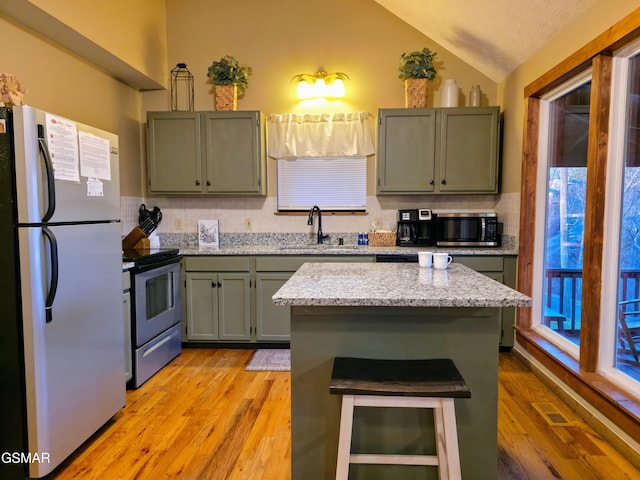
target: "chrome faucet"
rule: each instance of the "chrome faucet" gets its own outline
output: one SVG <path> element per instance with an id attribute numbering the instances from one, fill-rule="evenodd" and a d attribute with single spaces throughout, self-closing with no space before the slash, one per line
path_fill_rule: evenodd
<path id="1" fill-rule="evenodd" d="M 313 216 L 314 212 L 317 212 L 318 222 L 317 240 L 317 244 L 323 244 L 324 239 L 329 237 L 329 235 L 323 235 L 322 230 L 322 217 L 320 208 L 316 204 L 310 209 L 307 224 L 309 225 L 313 225 Z"/>

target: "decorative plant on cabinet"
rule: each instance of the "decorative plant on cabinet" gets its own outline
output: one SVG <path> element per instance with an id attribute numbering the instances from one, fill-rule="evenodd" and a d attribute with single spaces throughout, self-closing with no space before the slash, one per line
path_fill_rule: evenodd
<path id="1" fill-rule="evenodd" d="M 213 61 L 211 65 L 208 69 L 209 82 L 214 86 L 214 92 L 215 106 L 216 110 L 237 110 L 237 98 L 245 93 L 248 83 L 248 76 L 253 72 L 250 66 L 240 64 L 233 56 L 226 55 L 217 61 Z"/>
<path id="2" fill-rule="evenodd" d="M 408 53 L 403 53 L 400 58 L 399 73 L 399 78 L 405 80 L 405 106 L 408 108 L 425 108 L 428 92 L 428 81 L 433 81 L 437 72 L 432 60 L 436 57 L 437 53 L 425 47 L 421 50 Z"/>

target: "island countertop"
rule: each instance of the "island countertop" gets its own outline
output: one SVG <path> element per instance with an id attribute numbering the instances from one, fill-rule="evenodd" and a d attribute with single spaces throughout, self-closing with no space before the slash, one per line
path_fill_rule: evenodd
<path id="1" fill-rule="evenodd" d="M 273 302 L 278 305 L 299 306 L 369 306 L 392 307 L 522 307 L 531 305 L 531 298 L 504 285 L 461 264 L 452 263 L 447 270 L 438 270 L 431 268 L 422 268 L 413 263 L 306 263 L 273 295 Z"/>

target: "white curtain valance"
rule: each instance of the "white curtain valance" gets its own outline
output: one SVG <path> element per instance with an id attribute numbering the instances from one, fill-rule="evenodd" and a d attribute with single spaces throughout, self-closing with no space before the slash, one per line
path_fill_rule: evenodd
<path id="1" fill-rule="evenodd" d="M 271 115 L 269 119 L 269 134 L 268 146 L 269 156 L 277 159 L 286 158 L 315 157 L 365 157 L 374 153 L 368 120 L 369 116 L 368 112 L 352 112 L 350 113 L 277 114 Z"/>

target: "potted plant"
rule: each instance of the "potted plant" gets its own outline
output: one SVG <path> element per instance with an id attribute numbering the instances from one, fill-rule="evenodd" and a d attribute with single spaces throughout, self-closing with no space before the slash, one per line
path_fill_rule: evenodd
<path id="1" fill-rule="evenodd" d="M 208 70 L 209 83 L 214 86 L 215 110 L 236 110 L 237 106 L 237 97 L 241 96 L 245 93 L 248 83 L 248 77 L 252 72 L 252 68 L 246 65 L 242 65 L 233 56 L 225 55 L 218 61 L 213 61 Z"/>
<path id="2" fill-rule="evenodd" d="M 399 78 L 405 80 L 405 103 L 407 108 L 425 108 L 428 90 L 427 81 L 433 81 L 437 72 L 432 60 L 438 55 L 427 48 L 421 50 L 408 53 L 403 53 L 400 58 L 399 73 Z"/>

